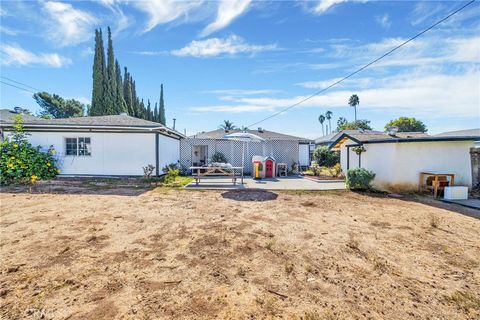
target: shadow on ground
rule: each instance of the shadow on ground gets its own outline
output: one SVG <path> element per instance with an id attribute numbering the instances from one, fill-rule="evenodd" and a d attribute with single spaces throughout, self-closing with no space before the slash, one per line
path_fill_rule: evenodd
<path id="1" fill-rule="evenodd" d="M 239 201 L 266 201 L 277 200 L 278 194 L 270 191 L 260 190 L 233 190 L 222 193 L 222 197 L 228 199 Z"/>

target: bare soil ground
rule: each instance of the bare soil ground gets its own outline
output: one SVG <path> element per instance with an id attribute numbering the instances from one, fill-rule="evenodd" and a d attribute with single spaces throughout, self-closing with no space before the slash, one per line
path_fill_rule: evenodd
<path id="1" fill-rule="evenodd" d="M 203 191 L 160 189 L 150 190 L 79 187 L 75 188 L 50 190 L 46 193 L 4 190 L 0 195 L 1 211 L 0 319 L 237 319 L 480 319 L 480 220 L 462 214 L 475 212 L 436 202 L 389 198 L 383 195 L 359 194 L 346 191 L 326 192 Z"/>

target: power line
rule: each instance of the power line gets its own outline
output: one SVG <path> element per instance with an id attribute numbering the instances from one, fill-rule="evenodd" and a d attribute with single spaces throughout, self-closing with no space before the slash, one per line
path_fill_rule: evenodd
<path id="1" fill-rule="evenodd" d="M 0 79 L 0 83 L 1 83 L 14 87 L 27 92 L 34 93 L 34 94 L 37 93 L 31 90 L 26 89 L 12 84 L 5 82 L 1 80 Z"/>
<path id="2" fill-rule="evenodd" d="M 0 76 L 2 78 L 7 80 L 21 85 L 34 90 L 39 91 L 43 91 L 39 89 L 28 85 L 26 84 L 12 79 L 4 76 Z"/>
<path id="3" fill-rule="evenodd" d="M 279 111 L 271 115 L 248 126 L 247 128 L 251 127 L 268 120 L 281 114 L 315 97 L 326 91 L 336 85 L 344 81 L 360 72 L 370 66 L 399 49 L 410 42 L 414 40 L 443 22 L 464 9 L 476 1 L 477 0 L 472 0 L 461 7 L 422 31 L 384 54 L 353 72 L 339 80 L 334 82 L 325 88 L 316 92 L 309 96 Z"/>

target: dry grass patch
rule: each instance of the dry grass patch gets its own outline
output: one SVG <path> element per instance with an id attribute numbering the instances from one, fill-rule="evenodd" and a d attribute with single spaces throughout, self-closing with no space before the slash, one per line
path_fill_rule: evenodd
<path id="1" fill-rule="evenodd" d="M 158 189 L 140 192 L 126 188 L 102 190 L 87 185 L 75 187 L 75 194 L 0 193 L 2 205 L 0 231 L 0 319 L 32 319 L 36 316 L 57 319 L 276 319 L 473 319 L 478 318 L 478 293 L 480 289 L 480 234 L 480 221 L 445 209 L 440 203 L 433 207 L 421 203 L 351 192 L 234 192 Z M 429 213 L 442 218 L 441 226 L 430 233 Z"/>

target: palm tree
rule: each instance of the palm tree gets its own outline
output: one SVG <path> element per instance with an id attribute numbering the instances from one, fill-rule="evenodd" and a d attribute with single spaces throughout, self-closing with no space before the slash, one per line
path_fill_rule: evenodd
<path id="1" fill-rule="evenodd" d="M 224 121 L 220 126 L 220 128 L 226 130 L 224 131 L 235 130 L 236 128 L 237 127 L 233 124 L 234 123 L 228 120 L 224 120 Z"/>
<path id="2" fill-rule="evenodd" d="M 318 119 L 322 126 L 322 135 L 324 135 L 324 127 L 323 123 L 325 122 L 325 117 L 324 115 L 320 115 Z"/>
<path id="3" fill-rule="evenodd" d="M 359 97 L 355 94 L 353 94 L 350 98 L 348 104 L 352 107 L 354 107 L 355 113 L 355 123 L 357 120 L 357 112 L 356 108 L 359 104 Z"/>
<path id="4" fill-rule="evenodd" d="M 327 111 L 325 115 L 325 117 L 328 121 L 329 122 L 330 134 L 332 131 L 331 122 L 332 114 L 334 114 L 330 111 Z M 327 133 L 328 135 L 328 132 Z"/>

